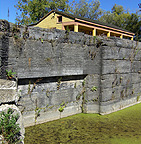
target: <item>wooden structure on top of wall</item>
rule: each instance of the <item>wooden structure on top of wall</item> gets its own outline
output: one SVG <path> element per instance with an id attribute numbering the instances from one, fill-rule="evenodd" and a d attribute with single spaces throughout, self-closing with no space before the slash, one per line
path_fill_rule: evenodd
<path id="1" fill-rule="evenodd" d="M 135 34 L 126 30 L 113 25 L 105 24 L 101 22 L 89 19 L 76 16 L 62 12 L 54 10 L 52 10 L 45 16 L 36 23 L 29 26 L 41 27 L 40 28 L 56 29 L 65 30 L 69 29 L 70 31 L 79 32 L 83 32 L 83 33 L 95 36 L 100 35 L 105 35 L 108 37 L 113 36 L 117 37 L 130 39 L 133 40 L 133 37 Z"/>

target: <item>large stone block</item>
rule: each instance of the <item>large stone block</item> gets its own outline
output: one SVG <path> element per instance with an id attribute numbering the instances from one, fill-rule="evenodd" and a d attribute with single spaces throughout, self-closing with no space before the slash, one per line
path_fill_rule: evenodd
<path id="1" fill-rule="evenodd" d="M 103 60 L 102 63 L 103 65 L 102 70 L 102 74 L 107 74 L 118 73 L 116 72 L 121 73 L 130 73 L 131 71 L 131 62 L 130 61 L 122 60 Z"/>
<path id="2" fill-rule="evenodd" d="M 103 47 L 102 48 L 102 55 L 103 59 L 107 59 L 108 61 L 108 59 L 115 60 L 128 60 L 130 57 L 132 53 L 132 49 L 127 48 L 115 47 L 109 47 L 105 46 Z"/>
<path id="3" fill-rule="evenodd" d="M 100 85 L 99 87 L 100 79 L 100 75 L 94 74 L 96 75 L 87 75 L 87 77 L 86 77 L 84 82 L 85 94 L 85 100 L 88 101 L 98 101 L 99 100 L 100 90 Z"/>
<path id="4" fill-rule="evenodd" d="M 130 74 L 132 75 L 132 83 L 140 83 L 141 81 L 141 73 L 134 73 Z"/>
<path id="5" fill-rule="evenodd" d="M 137 73 L 136 76 L 134 73 L 134 75 L 131 73 L 126 74 L 126 73 L 124 74 L 116 73 L 114 74 L 110 74 L 102 75 L 101 80 L 101 87 L 104 88 L 112 88 L 120 86 L 128 87 L 128 86 L 133 84 L 134 83 L 138 82 L 139 81 L 138 78 L 139 78 Z M 134 78 L 137 80 L 136 82 L 134 79 Z"/>
<path id="6" fill-rule="evenodd" d="M 128 85 L 124 86 L 119 86 L 112 88 L 110 88 L 102 89 L 102 93 L 101 96 L 102 94 L 101 98 L 102 96 L 101 100 L 102 102 L 113 101 L 122 99 L 126 99 L 126 98 L 134 96 L 133 93 L 134 93 L 133 90 L 133 86 L 131 85 L 126 86 Z"/>
<path id="7" fill-rule="evenodd" d="M 17 94 L 17 85 L 15 81 L 6 80 L 0 79 L 0 103 L 6 103 L 10 102 L 17 101 L 19 98 Z"/>
<path id="8" fill-rule="evenodd" d="M 141 73 L 141 61 L 133 61 L 132 66 L 132 72 L 137 73 Z"/>
<path id="9" fill-rule="evenodd" d="M 115 43 L 117 47 L 131 48 L 137 47 L 135 46 L 137 45 L 135 41 L 133 41 L 125 39 L 124 40 L 122 39 L 115 39 L 115 42 L 117 43 Z"/>
<path id="10" fill-rule="evenodd" d="M 99 103 L 88 103 L 84 105 L 84 112 L 87 113 L 99 113 Z"/>
<path id="11" fill-rule="evenodd" d="M 63 102 L 67 103 L 68 102 L 75 101 L 76 100 L 76 96 L 74 99 L 73 94 L 73 89 L 68 89 L 66 90 L 59 90 L 54 92 L 52 97 L 51 98 L 51 104 L 54 105 L 59 105 Z"/>
<path id="12" fill-rule="evenodd" d="M 137 84 L 133 84 L 133 88 L 132 91 L 134 96 L 141 96 L 141 83 L 135 83 Z"/>
<path id="13" fill-rule="evenodd" d="M 120 100 L 112 102 L 108 101 L 110 102 L 102 102 L 100 106 L 100 114 L 105 115 L 103 114 L 108 114 L 114 112 L 128 107 L 134 105 L 138 103 L 137 100 L 137 98 L 135 97 L 131 97 L 133 98 L 128 98 L 124 100 Z"/>

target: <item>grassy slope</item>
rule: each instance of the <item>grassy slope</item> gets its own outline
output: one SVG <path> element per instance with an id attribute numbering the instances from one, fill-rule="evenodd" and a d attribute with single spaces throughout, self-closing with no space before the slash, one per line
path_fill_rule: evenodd
<path id="1" fill-rule="evenodd" d="M 55 121 L 49 122 L 42 124 L 26 128 L 25 140 L 25 144 L 86 144 L 90 143 L 99 144 L 140 144 L 141 142 L 141 103 L 136 105 L 117 112 L 107 115 L 101 116 L 97 114 L 80 114 L 61 119 Z"/>

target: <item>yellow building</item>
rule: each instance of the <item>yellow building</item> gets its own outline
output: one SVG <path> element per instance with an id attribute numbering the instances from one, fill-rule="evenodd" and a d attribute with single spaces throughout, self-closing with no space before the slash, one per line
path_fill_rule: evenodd
<path id="1" fill-rule="evenodd" d="M 89 19 L 76 16 L 62 12 L 54 10 L 52 10 L 45 16 L 36 23 L 29 26 L 42 27 L 40 28 L 57 29 L 64 30 L 69 29 L 70 31 L 79 32 L 83 32 L 83 33 L 95 36 L 100 35 L 105 35 L 108 37 L 113 36 L 123 38 L 127 38 L 133 40 L 134 33 L 128 31 L 113 25 L 105 24 L 101 22 Z"/>

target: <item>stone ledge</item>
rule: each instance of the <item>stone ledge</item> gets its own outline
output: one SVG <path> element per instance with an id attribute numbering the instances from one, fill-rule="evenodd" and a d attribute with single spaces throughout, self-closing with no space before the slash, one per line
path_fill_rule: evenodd
<path id="1" fill-rule="evenodd" d="M 132 106 L 136 104 L 141 103 L 141 99 L 140 97 L 138 101 L 137 102 L 137 97 L 133 97 L 133 98 L 123 100 L 112 103 L 110 102 L 111 103 L 105 102 L 101 103 L 100 109 L 100 113 L 101 115 L 110 114 L 110 113 L 118 111 L 128 107 Z"/>
<path id="2" fill-rule="evenodd" d="M 58 108 L 48 111 L 44 112 L 42 112 L 41 110 L 40 115 L 41 116 L 37 117 L 37 120 L 35 124 L 35 111 L 31 111 L 33 112 L 31 115 L 31 113 L 27 115 L 23 115 L 24 126 L 27 127 L 32 126 L 36 124 L 39 124 L 55 120 L 65 117 L 81 113 L 82 111 L 81 112 L 81 108 L 80 106 L 82 105 L 78 104 L 79 105 L 75 104 L 77 105 L 71 106 L 64 108 L 64 111 L 60 113 L 58 110 Z"/>
<path id="3" fill-rule="evenodd" d="M 6 80 L 0 79 L 0 104 L 3 103 L 16 102 L 19 98 L 17 92 L 17 85 L 15 81 Z"/>
<path id="4" fill-rule="evenodd" d="M 2 79 L 0 79 L 0 89 L 16 89 L 17 87 L 17 85 L 15 81 L 6 80 Z"/>

